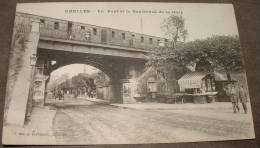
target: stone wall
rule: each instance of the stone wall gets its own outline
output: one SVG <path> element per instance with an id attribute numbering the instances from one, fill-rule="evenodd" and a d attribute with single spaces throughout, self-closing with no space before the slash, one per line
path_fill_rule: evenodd
<path id="1" fill-rule="evenodd" d="M 12 43 L 12 47 L 10 55 L 9 67 L 7 84 L 6 99 L 4 121 L 5 124 L 10 124 L 23 125 L 24 123 L 26 113 L 27 109 L 29 92 L 33 75 L 32 67 L 30 63 L 30 59 L 32 55 L 36 55 L 39 38 L 39 22 L 31 22 L 31 24 L 27 24 L 23 25 L 19 24 L 15 24 L 14 35 Z"/>
<path id="2" fill-rule="evenodd" d="M 14 88 L 15 83 L 23 65 L 25 53 L 25 35 L 17 33 L 15 28 L 13 31 L 12 45 L 11 46 L 9 59 L 8 74 L 6 91 L 5 104 L 4 120 L 4 124 L 6 123 L 7 113 L 9 109 L 10 100 L 11 100 Z"/>

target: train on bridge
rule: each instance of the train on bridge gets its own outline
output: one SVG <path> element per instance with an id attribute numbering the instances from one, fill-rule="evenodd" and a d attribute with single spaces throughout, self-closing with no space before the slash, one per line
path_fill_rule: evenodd
<path id="1" fill-rule="evenodd" d="M 17 12 L 16 14 L 15 27 L 22 32 L 30 30 L 30 22 L 35 20 L 39 21 L 40 25 L 40 37 L 51 38 L 55 38 L 60 39 L 77 41 L 93 43 L 100 44 L 105 44 L 132 48 L 145 50 L 149 50 L 153 48 L 156 48 L 169 45 L 168 40 L 169 39 L 149 35 L 116 29 L 105 27 L 76 22 L 47 17 L 25 13 Z"/>

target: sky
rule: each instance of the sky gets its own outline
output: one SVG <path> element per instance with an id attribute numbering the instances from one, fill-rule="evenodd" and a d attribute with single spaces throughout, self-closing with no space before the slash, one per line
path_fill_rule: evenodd
<path id="1" fill-rule="evenodd" d="M 108 3 L 104 2 L 76 2 L 70 3 L 59 2 L 51 3 L 17 3 L 17 11 L 22 12 L 44 16 L 73 21 L 106 27 L 125 30 L 140 33 L 161 37 L 166 37 L 161 30 L 161 24 L 163 20 L 171 15 L 179 15 L 182 11 L 182 16 L 185 20 L 185 25 L 188 32 L 187 42 L 192 40 L 201 39 L 215 35 L 238 35 L 238 31 L 233 6 L 230 4 L 223 4 L 177 3 L 148 3 L 141 2 L 137 3 L 131 2 L 110 2 Z M 73 66 L 66 66 L 55 71 L 52 75 L 60 75 L 66 72 L 74 76 L 76 71 L 82 72 L 84 66 L 78 64 Z M 87 10 L 87 13 L 68 13 L 69 10 Z M 86 68 L 89 73 L 93 72 L 93 67 L 87 66 Z M 154 13 L 147 13 L 147 11 L 151 11 Z M 138 12 L 143 11 L 142 14 Z"/>
<path id="2" fill-rule="evenodd" d="M 78 74 L 79 73 L 86 73 L 90 74 L 95 73 L 99 71 L 99 69 L 95 68 L 95 67 L 83 64 L 73 64 L 69 65 L 59 68 L 51 73 L 50 81 L 52 81 L 58 78 L 64 74 L 68 74 L 69 76 L 70 77 L 71 77 Z"/>

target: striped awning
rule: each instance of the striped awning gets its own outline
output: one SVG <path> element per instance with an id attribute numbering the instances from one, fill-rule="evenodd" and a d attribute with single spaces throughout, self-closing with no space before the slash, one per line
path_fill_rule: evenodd
<path id="1" fill-rule="evenodd" d="M 211 73 L 205 72 L 191 72 L 187 73 L 181 77 L 178 81 L 179 87 L 180 85 L 180 90 L 183 91 L 186 89 L 193 88 L 201 88 L 201 84 L 202 84 L 201 80 L 206 76 L 210 74 Z"/>

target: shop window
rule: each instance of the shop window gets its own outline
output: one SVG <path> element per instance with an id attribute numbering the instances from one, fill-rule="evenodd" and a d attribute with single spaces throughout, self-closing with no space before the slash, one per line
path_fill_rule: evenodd
<path id="1" fill-rule="evenodd" d="M 148 86 L 148 91 L 151 92 L 157 92 L 157 90 L 156 83 L 149 82 L 147 88 Z"/>
<path id="2" fill-rule="evenodd" d="M 146 91 L 151 92 L 157 92 L 157 84 L 155 80 L 155 78 L 151 77 L 149 79 L 148 77 L 147 84 L 147 88 L 148 90 Z"/>

